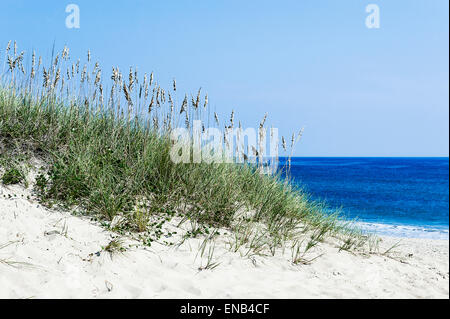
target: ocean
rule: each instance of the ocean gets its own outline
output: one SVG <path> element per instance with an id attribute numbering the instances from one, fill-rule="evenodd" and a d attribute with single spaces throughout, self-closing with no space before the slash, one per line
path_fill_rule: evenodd
<path id="1" fill-rule="evenodd" d="M 292 159 L 291 175 L 295 183 L 311 195 L 311 199 L 325 201 L 330 208 L 341 208 L 345 217 L 356 220 L 363 229 L 383 235 L 402 237 L 443 239 L 449 239 L 449 158 L 327 158 L 297 157 Z M 280 165 L 284 164 L 287 158 L 281 158 Z"/>

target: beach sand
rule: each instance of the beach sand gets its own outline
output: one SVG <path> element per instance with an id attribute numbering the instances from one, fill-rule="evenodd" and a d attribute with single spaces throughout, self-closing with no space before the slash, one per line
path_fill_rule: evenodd
<path id="1" fill-rule="evenodd" d="M 340 250 L 330 243 L 322 243 L 312 251 L 310 257 L 320 256 L 309 264 L 293 265 L 290 261 L 290 251 L 267 257 L 243 257 L 225 248 L 225 240 L 216 242 L 213 259 L 221 263 L 216 268 L 200 270 L 207 260 L 197 256 L 202 240 L 190 239 L 177 248 L 155 243 L 150 247 L 143 246 L 132 240 L 127 240 L 127 245 L 133 245 L 123 253 L 112 255 L 102 250 L 115 235 L 86 218 L 73 216 L 68 213 L 46 209 L 36 201 L 27 199 L 31 192 L 18 186 L 0 187 L 0 298 L 449 298 L 449 240 L 410 239 L 402 238 L 399 246 L 387 256 L 380 254 L 363 256 Z M 389 248 L 401 239 L 382 237 L 381 247 Z"/>

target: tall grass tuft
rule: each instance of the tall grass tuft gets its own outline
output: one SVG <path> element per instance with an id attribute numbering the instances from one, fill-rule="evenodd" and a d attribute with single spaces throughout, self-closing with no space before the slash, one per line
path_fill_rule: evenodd
<path id="1" fill-rule="evenodd" d="M 130 69 L 125 76 L 118 67 L 113 67 L 109 83 L 105 83 L 105 73 L 88 50 L 86 63 L 71 58 L 66 47 L 46 63 L 33 52 L 29 70 L 24 67 L 25 54 L 8 44 L 4 57 L 5 61 L 0 80 L 0 132 L 1 158 L 13 157 L 19 154 L 39 159 L 45 164 L 35 180 L 35 190 L 41 201 L 48 205 L 58 205 L 70 209 L 76 207 L 85 214 L 109 222 L 119 216 L 125 220 L 129 231 L 143 232 L 152 226 L 149 222 L 151 216 L 176 213 L 184 218 L 217 228 L 227 228 L 236 234 L 237 241 L 232 245 L 236 251 L 242 245 L 261 253 L 265 247 L 271 253 L 300 234 L 312 234 L 308 249 L 329 235 L 343 241 L 342 248 L 349 249 L 353 246 L 360 246 L 361 235 L 349 227 L 344 227 L 339 217 L 327 213 L 326 207 L 310 200 L 306 194 L 297 189 L 279 172 L 271 175 L 263 174 L 252 164 L 221 163 L 209 164 L 203 162 L 194 164 L 173 163 L 170 159 L 171 142 L 169 135 L 173 128 L 183 124 L 191 130 L 194 120 L 214 115 L 214 121 L 218 126 L 220 122 L 217 113 L 209 111 L 208 96 L 202 94 L 202 90 L 191 96 L 186 95 L 179 106 L 176 102 L 177 86 L 175 79 L 168 90 L 159 86 L 152 73 L 139 79 L 137 69 Z M 4 183 L 23 179 L 19 172 L 10 169 L 3 177 Z M 264 153 L 265 144 L 252 151 L 257 157 Z M 291 149 L 301 136 L 302 131 L 292 136 Z M 267 114 L 260 123 L 259 135 L 265 138 L 263 129 Z M 230 119 L 230 128 L 235 125 L 234 110 Z M 252 154 L 248 152 L 238 155 L 248 159 Z M 253 212 L 244 218 L 238 212 Z M 286 142 L 283 136 L 282 147 L 286 150 Z"/>

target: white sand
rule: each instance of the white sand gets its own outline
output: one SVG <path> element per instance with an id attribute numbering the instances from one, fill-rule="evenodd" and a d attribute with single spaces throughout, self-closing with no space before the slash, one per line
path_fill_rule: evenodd
<path id="1" fill-rule="evenodd" d="M 0 248 L 4 244 L 11 243 L 0 249 L 0 298 L 449 298 L 449 240 L 403 239 L 393 258 L 377 255 L 365 257 L 338 250 L 330 244 L 321 244 L 310 256 L 325 253 L 309 265 L 292 265 L 289 261 L 291 252 L 273 257 L 256 257 L 252 260 L 226 250 L 222 241 L 217 243 L 214 255 L 221 263 L 216 269 L 199 271 L 200 264 L 205 264 L 205 259 L 195 259 L 201 240 L 191 239 L 178 248 L 155 244 L 150 247 L 137 246 L 111 258 L 106 251 L 96 255 L 111 239 L 113 234 L 84 218 L 74 217 L 69 214 L 45 209 L 35 201 L 25 199 L 30 192 L 15 186 L 10 188 L 0 187 Z M 383 238 L 382 247 L 389 247 L 399 239 Z M 17 198 L 8 198 L 8 194 L 18 194 Z"/>

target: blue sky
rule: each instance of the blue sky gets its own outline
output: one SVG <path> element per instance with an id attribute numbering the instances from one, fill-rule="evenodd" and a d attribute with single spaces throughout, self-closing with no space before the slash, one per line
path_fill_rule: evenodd
<path id="1" fill-rule="evenodd" d="M 200 86 L 208 93 L 211 104 L 223 118 L 228 117 L 233 108 L 245 126 L 256 126 L 265 113 L 269 113 L 269 124 L 278 127 L 281 134 L 287 136 L 305 126 L 304 137 L 294 153 L 299 156 L 448 156 L 449 152 L 449 45 L 448 41 L 449 13 L 448 0 L 407 0 L 385 1 L 376 0 L 234 1 L 155 1 L 33 1 L 3 0 L 0 16 L 0 55 L 9 40 L 17 40 L 21 50 L 30 51 L 34 49 L 48 58 L 54 41 L 58 49 L 69 45 L 72 57 L 85 57 L 87 49 L 91 50 L 94 60 L 99 60 L 104 69 L 110 70 L 113 65 L 125 70 L 134 65 L 141 73 L 154 71 L 159 82 L 168 87 L 175 76 L 180 91 L 195 92 Z M 80 7 L 80 29 L 67 29 L 65 7 L 73 2 Z M 372 2 L 380 7 L 380 29 L 367 29 L 365 7 Z"/>

